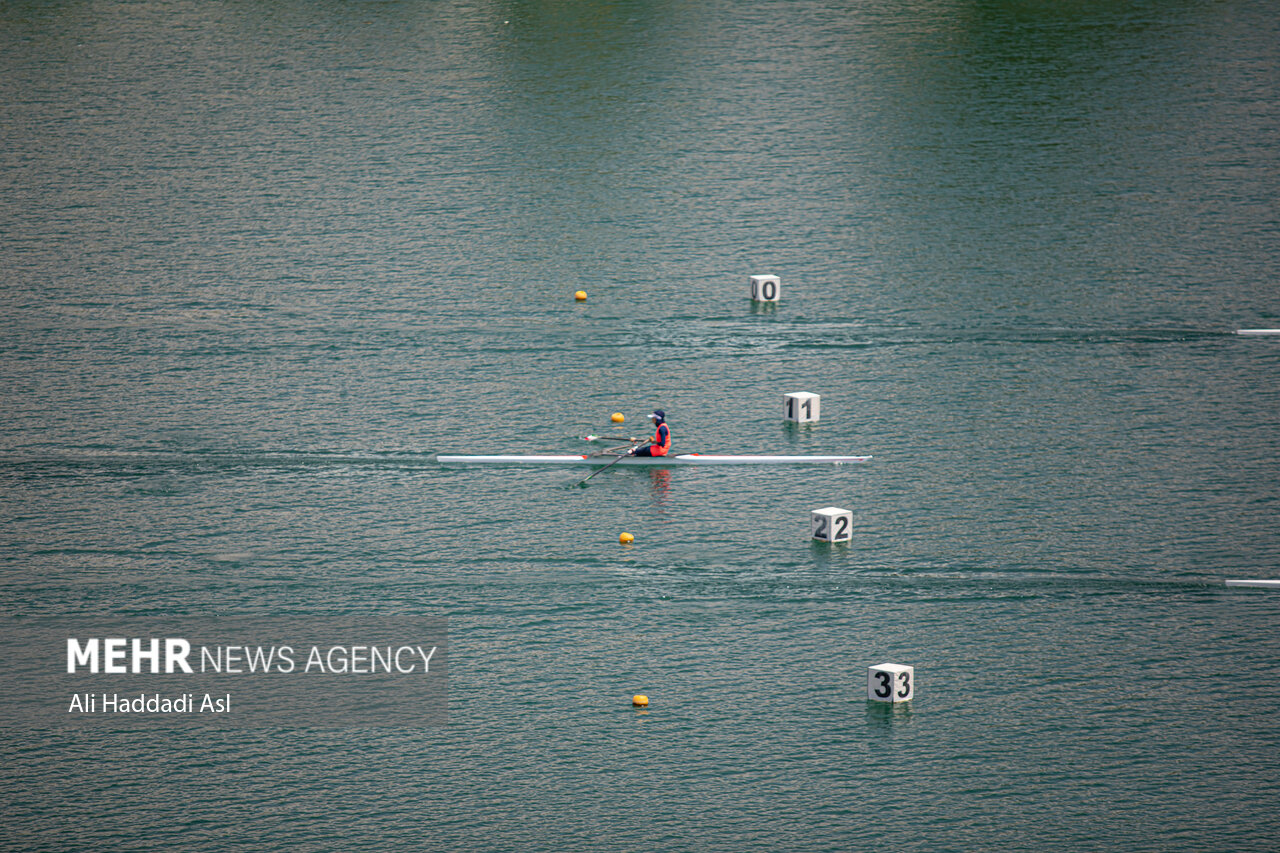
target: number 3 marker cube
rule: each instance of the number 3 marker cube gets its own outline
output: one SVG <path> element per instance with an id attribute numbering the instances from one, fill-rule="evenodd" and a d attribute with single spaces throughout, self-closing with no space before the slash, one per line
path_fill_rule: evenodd
<path id="1" fill-rule="evenodd" d="M 851 541 L 853 511 L 833 506 L 811 511 L 811 524 L 812 538 L 823 541 L 832 542 Z"/>
<path id="2" fill-rule="evenodd" d="M 868 700 L 889 703 L 906 702 L 911 700 L 914 692 L 914 671 L 912 666 L 888 663 L 868 667 Z"/>

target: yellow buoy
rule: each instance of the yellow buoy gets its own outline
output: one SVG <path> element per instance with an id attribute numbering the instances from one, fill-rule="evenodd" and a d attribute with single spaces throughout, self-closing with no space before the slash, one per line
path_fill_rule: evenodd
<path id="1" fill-rule="evenodd" d="M 629 544 L 634 541 L 634 537 L 631 533 L 627 532 L 622 532 L 619 537 L 620 544 Z"/>
<path id="2" fill-rule="evenodd" d="M 648 707 L 649 703 L 649 699 L 646 695 L 638 694 L 633 696 L 633 707 Z"/>
<path id="3" fill-rule="evenodd" d="M 588 298 L 586 292 L 582 290 L 579 290 L 574 293 L 574 297 L 576 301 L 584 301 Z"/>
<path id="4" fill-rule="evenodd" d="M 614 423 L 622 423 L 626 420 L 623 414 L 619 412 L 616 412 L 611 415 L 611 421 Z"/>

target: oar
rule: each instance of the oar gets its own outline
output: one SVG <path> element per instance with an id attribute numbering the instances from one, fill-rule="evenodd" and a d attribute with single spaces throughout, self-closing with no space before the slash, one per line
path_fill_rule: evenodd
<path id="1" fill-rule="evenodd" d="M 585 486 L 586 482 L 596 475 L 612 467 L 617 464 L 623 459 L 631 455 L 630 453 L 620 455 L 607 465 L 593 472 L 577 484 L 577 486 Z"/>
<path id="2" fill-rule="evenodd" d="M 593 455 L 611 455 L 614 451 L 623 450 L 631 450 L 634 446 L 638 445 L 642 442 L 648 442 L 652 439 L 630 438 L 625 438 L 621 436 L 601 436 L 589 435 L 583 438 L 591 442 L 602 440 L 625 441 L 630 443 L 614 445 L 604 449 Z"/>

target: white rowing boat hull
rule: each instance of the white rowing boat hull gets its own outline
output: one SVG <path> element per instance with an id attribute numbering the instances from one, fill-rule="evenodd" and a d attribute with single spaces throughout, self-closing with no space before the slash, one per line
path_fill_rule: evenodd
<path id="1" fill-rule="evenodd" d="M 740 455 L 681 454 L 667 457 L 624 457 L 576 455 L 438 455 L 437 462 L 447 465 L 470 464 L 520 465 L 568 465 L 599 466 L 615 463 L 619 466 L 661 466 L 665 467 L 699 465 L 834 465 L 865 462 L 873 457 L 866 456 Z"/>

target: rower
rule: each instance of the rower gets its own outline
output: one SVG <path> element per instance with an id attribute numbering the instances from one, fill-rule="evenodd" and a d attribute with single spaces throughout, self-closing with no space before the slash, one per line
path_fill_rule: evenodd
<path id="1" fill-rule="evenodd" d="M 666 456 L 671 446 L 671 435 L 669 427 L 665 421 L 665 414 L 663 410 L 657 409 L 647 417 L 655 423 L 655 433 L 649 445 L 632 449 L 628 455 L 648 457 L 659 457 Z"/>

